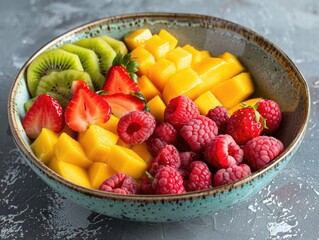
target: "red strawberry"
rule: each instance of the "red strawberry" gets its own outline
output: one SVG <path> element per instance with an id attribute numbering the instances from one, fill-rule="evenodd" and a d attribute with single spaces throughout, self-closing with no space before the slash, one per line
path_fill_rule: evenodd
<path id="1" fill-rule="evenodd" d="M 84 131 L 88 128 L 90 124 L 94 124 L 99 122 L 104 123 L 108 121 L 110 117 L 111 109 L 107 102 L 100 96 L 94 92 L 85 87 L 78 88 L 73 97 L 67 106 L 65 110 L 65 121 L 69 128 L 75 131 L 80 132 Z"/>
<path id="2" fill-rule="evenodd" d="M 63 111 L 61 106 L 55 99 L 50 96 L 46 94 L 42 94 L 37 97 L 35 101 L 27 112 L 25 116 L 22 121 L 22 124 L 25 130 L 28 137 L 34 140 L 38 136 L 43 128 L 47 128 L 52 130 L 56 132 L 60 132 L 63 127 Z"/>
<path id="3" fill-rule="evenodd" d="M 102 95 L 102 96 L 107 103 L 108 103 L 111 108 L 112 113 L 117 117 L 120 118 L 126 114 L 132 111 L 135 111 L 144 110 L 145 106 L 145 101 L 141 99 L 140 98 L 129 94 L 119 93 L 113 93 L 115 94 L 106 95 Z"/>
<path id="4" fill-rule="evenodd" d="M 250 106 L 246 106 L 234 112 L 231 117 L 230 117 L 226 127 L 226 134 L 231 135 L 237 144 L 240 145 L 245 144 L 249 140 L 260 135 L 262 133 L 265 123 L 265 119 L 261 117 L 256 109 L 257 105 L 252 107 Z"/>

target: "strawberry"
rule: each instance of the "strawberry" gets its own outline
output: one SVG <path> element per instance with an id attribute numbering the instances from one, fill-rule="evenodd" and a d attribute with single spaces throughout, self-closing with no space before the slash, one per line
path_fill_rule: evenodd
<path id="1" fill-rule="evenodd" d="M 47 94 L 42 94 L 37 97 L 35 101 L 26 113 L 26 114 L 22 121 L 22 124 L 28 137 L 31 139 L 37 138 L 43 128 L 47 128 L 52 130 L 57 133 L 61 131 L 64 125 L 63 118 L 63 111 L 61 105 L 52 97 Z"/>
<path id="2" fill-rule="evenodd" d="M 125 55 L 122 59 L 122 54 L 118 54 L 113 61 L 113 66 L 109 69 L 105 83 L 103 89 L 106 92 L 110 94 L 119 93 L 123 93 L 128 94 L 134 92 L 140 92 L 138 87 L 135 73 L 137 70 L 137 62 L 131 60 L 131 55 L 129 54 Z"/>
<path id="3" fill-rule="evenodd" d="M 69 128 L 75 131 L 80 132 L 84 131 L 88 128 L 90 124 L 95 124 L 99 122 L 104 123 L 108 121 L 110 117 L 111 109 L 107 102 L 100 96 L 86 87 L 79 87 L 75 92 L 73 97 L 67 106 L 65 110 L 65 121 Z"/>
<path id="4" fill-rule="evenodd" d="M 142 99 L 136 96 L 130 94 L 118 93 L 113 93 L 115 94 L 103 95 L 102 96 L 107 103 L 108 103 L 111 108 L 112 113 L 117 117 L 120 118 L 126 114 L 132 111 L 137 111 L 146 109 L 145 108 L 145 101 Z"/>
<path id="5" fill-rule="evenodd" d="M 259 113 L 256 109 L 259 105 L 254 105 L 253 107 L 249 106 L 246 106 L 234 112 L 229 119 L 226 128 L 226 133 L 232 136 L 235 141 L 238 145 L 243 145 L 249 140 L 261 135 L 262 131 L 265 126 L 265 120 Z"/>

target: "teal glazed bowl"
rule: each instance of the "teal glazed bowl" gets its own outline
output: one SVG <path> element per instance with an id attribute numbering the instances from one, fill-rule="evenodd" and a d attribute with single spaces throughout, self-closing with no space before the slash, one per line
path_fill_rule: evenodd
<path id="1" fill-rule="evenodd" d="M 92 22 L 74 29 L 56 38 L 37 51 L 26 63 L 21 69 L 13 83 L 8 102 L 8 108 L 9 122 L 15 144 L 29 165 L 39 177 L 60 194 L 78 204 L 96 212 L 116 218 L 150 222 L 180 221 L 211 214 L 242 201 L 255 194 L 263 188 L 284 168 L 298 148 L 304 136 L 310 112 L 310 96 L 308 86 L 302 75 L 294 64 L 285 53 L 270 41 L 251 30 L 238 24 L 214 17 L 201 15 L 161 13 L 143 13 L 110 17 Z M 23 103 L 30 98 L 26 84 L 26 70 L 29 64 L 41 53 L 49 49 L 57 48 L 65 43 L 71 43 L 87 37 L 106 35 L 120 39 L 127 33 L 140 28 L 149 28 L 154 34 L 163 28 L 167 30 L 177 37 L 181 46 L 188 43 L 200 49 L 209 50 L 214 56 L 227 51 L 236 55 L 252 75 L 256 89 L 255 96 L 260 96 L 272 99 L 279 103 L 283 114 L 283 119 L 281 127 L 276 136 L 284 143 L 285 149 L 283 153 L 262 169 L 253 173 L 249 176 L 232 184 L 203 191 L 199 191 L 177 195 L 121 195 L 99 191 L 78 186 L 62 178 L 38 160 L 32 152 L 30 146 L 30 142 L 22 126 L 21 121 L 25 114 Z"/>

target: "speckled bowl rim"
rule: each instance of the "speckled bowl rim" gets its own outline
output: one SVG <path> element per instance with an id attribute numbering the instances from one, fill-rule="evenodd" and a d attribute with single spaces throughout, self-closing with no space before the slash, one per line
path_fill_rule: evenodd
<path id="1" fill-rule="evenodd" d="M 295 65 L 285 53 L 280 48 L 270 41 L 252 30 L 233 22 L 212 16 L 197 14 L 171 13 L 152 12 L 146 13 L 126 14 L 104 18 L 89 22 L 64 33 L 50 41 L 42 47 L 26 62 L 17 75 L 12 85 L 8 100 L 8 111 L 9 125 L 13 134 L 13 138 L 21 153 L 28 161 L 28 163 L 33 165 L 49 178 L 58 182 L 66 187 L 80 192 L 85 195 L 108 199 L 126 201 L 140 201 L 153 202 L 174 201 L 193 200 L 207 196 L 222 194 L 235 188 L 239 188 L 255 179 L 260 177 L 275 168 L 290 155 L 302 140 L 307 127 L 310 111 L 310 95 L 307 83 L 302 75 Z M 254 172 L 249 176 L 234 183 L 201 191 L 190 192 L 183 194 L 173 195 L 122 195 L 104 192 L 98 190 L 85 188 L 74 184 L 64 179 L 57 174 L 37 159 L 29 148 L 29 145 L 23 139 L 21 133 L 15 130 L 18 129 L 16 120 L 14 116 L 14 98 L 16 94 L 18 83 L 25 71 L 28 65 L 41 53 L 51 47 L 64 38 L 92 28 L 106 24 L 111 24 L 121 21 L 142 19 L 145 18 L 161 18 L 165 20 L 167 18 L 179 20 L 183 19 L 196 20 L 201 21 L 203 25 L 199 27 L 208 28 L 219 28 L 226 29 L 239 34 L 248 41 L 253 42 L 266 51 L 276 57 L 285 70 L 289 69 L 288 75 L 293 74 L 298 78 L 303 85 L 307 95 L 305 104 L 306 112 L 305 119 L 300 128 L 294 140 L 287 146 L 282 154 L 262 169 Z"/>

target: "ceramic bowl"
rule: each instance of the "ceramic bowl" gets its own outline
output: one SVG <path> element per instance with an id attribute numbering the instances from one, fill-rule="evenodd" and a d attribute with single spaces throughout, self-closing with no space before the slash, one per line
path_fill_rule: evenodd
<path id="1" fill-rule="evenodd" d="M 9 98 L 8 105 L 9 122 L 15 143 L 26 161 L 38 176 L 60 194 L 76 203 L 96 212 L 113 217 L 138 221 L 159 222 L 184 220 L 214 213 L 234 204 L 238 203 L 253 195 L 266 186 L 281 170 L 288 162 L 297 150 L 305 133 L 310 111 L 310 101 L 309 90 L 303 77 L 296 67 L 286 54 L 273 43 L 251 30 L 235 23 L 209 16 L 185 14 L 157 13 L 147 13 L 111 17 L 91 22 L 70 31 L 58 37 L 47 44 L 34 54 L 21 69 L 13 83 Z M 23 104 L 30 97 L 27 90 L 25 76 L 28 65 L 42 52 L 87 37 L 97 36 L 105 34 L 120 39 L 129 32 L 141 28 L 149 28 L 154 34 L 164 27 L 177 37 L 181 46 L 188 43 L 198 48 L 207 50 L 216 55 L 227 51 L 236 55 L 252 75 L 256 88 L 255 96 L 261 96 L 275 100 L 281 107 L 283 114 L 283 121 L 281 127 L 276 136 L 284 143 L 285 149 L 283 153 L 264 168 L 237 182 L 220 187 L 215 187 L 205 191 L 200 191 L 178 195 L 135 195 L 125 196 L 84 188 L 73 184 L 63 179 L 38 160 L 30 149 L 30 143 L 21 124 L 21 120 L 25 114 Z"/>

